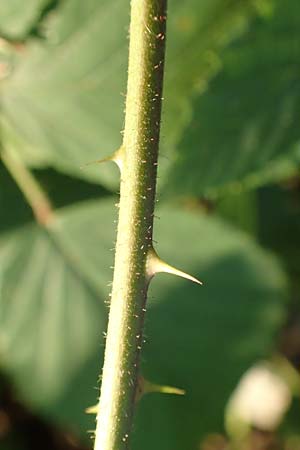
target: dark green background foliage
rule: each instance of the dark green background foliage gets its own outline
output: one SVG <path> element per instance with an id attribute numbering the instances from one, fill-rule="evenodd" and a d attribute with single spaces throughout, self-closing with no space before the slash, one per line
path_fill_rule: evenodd
<path id="1" fill-rule="evenodd" d="M 140 401 L 134 429 L 133 450 L 197 450 L 206 433 L 223 431 L 226 402 L 244 371 L 261 358 L 269 357 L 277 347 L 282 328 L 292 311 L 295 318 L 299 312 L 300 262 L 299 104 L 300 6 L 298 0 L 170 0 L 164 104 L 159 175 L 159 204 L 155 226 L 156 247 L 163 258 L 204 280 L 203 288 L 168 276 L 158 276 L 151 285 L 142 362 L 142 374 L 153 382 L 185 388 L 187 394 L 182 397 L 151 394 Z M 16 154 L 37 179 L 54 205 L 58 219 L 53 227 L 46 230 L 35 223 L 31 210 L 15 182 L 1 163 L 0 170 L 0 370 L 7 380 L 0 385 L 4 394 L 8 383 L 17 402 L 41 420 L 70 432 L 85 445 L 90 445 L 87 430 L 94 429 L 94 419 L 83 411 L 97 400 L 97 380 L 102 362 L 113 259 L 118 181 L 118 171 L 109 164 L 80 167 L 86 163 L 107 156 L 120 146 L 126 85 L 129 9 L 129 0 L 80 0 L 1 0 L 0 7 L 1 149 Z M 1 450 L 25 450 L 34 446 L 20 439 L 13 428 L 0 436 Z M 2 412 L 6 412 L 2 393 Z M 289 358 L 297 359 L 297 352 Z"/>

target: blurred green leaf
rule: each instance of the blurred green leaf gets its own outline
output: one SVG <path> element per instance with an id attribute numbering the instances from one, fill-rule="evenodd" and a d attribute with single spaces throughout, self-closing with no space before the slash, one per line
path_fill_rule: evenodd
<path id="1" fill-rule="evenodd" d="M 255 190 L 247 191 L 243 190 L 241 191 L 233 192 L 217 198 L 215 204 L 215 212 L 219 214 L 224 219 L 225 219 L 234 226 L 247 232 L 255 238 L 258 233 L 258 210 L 257 193 Z"/>
<path id="2" fill-rule="evenodd" d="M 0 35 L 4 35 L 7 39 L 23 39 L 28 33 L 39 18 L 44 8 L 49 2 L 49 0 L 1 0 L 0 5 Z"/>
<path id="3" fill-rule="evenodd" d="M 257 19 L 254 27 L 250 27 L 246 34 L 224 51 L 221 61 L 222 70 L 210 84 L 208 90 L 194 100 L 194 117 L 185 130 L 184 137 L 177 147 L 177 160 L 169 175 L 167 188 L 169 192 L 184 195 L 214 195 L 224 188 L 234 188 L 238 185 L 254 186 L 263 184 L 271 180 L 279 179 L 296 170 L 300 162 L 299 131 L 300 107 L 300 93 L 298 79 L 299 66 L 300 12 L 300 3 L 296 0 L 290 0 L 287 4 L 283 2 L 275 2 L 274 13 Z"/>
<path id="4" fill-rule="evenodd" d="M 34 170 L 34 175 L 50 199 L 54 207 L 58 208 L 90 199 L 95 198 L 108 197 L 111 193 L 100 186 L 81 180 L 73 178 L 50 169 Z M 0 211 L 3 211 L 0 221 L 0 233 L 12 227 L 16 227 L 32 220 L 33 216 L 30 208 L 25 202 L 22 194 L 18 187 L 5 168 L 0 161 Z"/>
<path id="5" fill-rule="evenodd" d="M 299 179 L 295 178 L 281 186 L 271 186 L 260 189 L 258 193 L 258 212 L 259 238 L 262 245 L 276 252 L 283 262 L 290 275 L 295 287 L 295 299 L 299 302 L 298 292 L 300 283 L 300 268 L 299 264 L 300 252 L 300 188 Z"/>
<path id="6" fill-rule="evenodd" d="M 283 273 L 273 259 L 242 234 L 214 219 L 162 207 L 156 231 L 157 247 L 162 257 L 199 277 L 205 284 L 203 288 L 168 275 L 156 277 L 151 288 L 143 360 L 143 374 L 153 382 L 185 388 L 188 394 L 182 398 L 152 394 L 141 401 L 135 438 L 136 448 L 172 450 L 195 447 L 204 432 L 221 427 L 226 400 L 241 374 L 251 363 L 268 352 L 272 345 L 272 338 L 282 319 L 285 282 Z M 1 293 L 0 342 L 1 363 L 12 376 L 22 395 L 30 404 L 63 423 L 73 422 L 84 436 L 89 418 L 84 419 L 84 407 L 94 403 L 92 396 L 96 399 L 97 368 L 101 366 L 101 333 L 105 328 L 107 310 L 103 303 L 108 293 L 107 283 L 112 275 L 110 269 L 112 254 L 114 208 L 110 201 L 100 200 L 59 210 L 57 225 L 47 232 L 33 224 L 2 234 L 0 242 Z"/>
<path id="7" fill-rule="evenodd" d="M 112 241 L 110 232 L 112 215 L 103 215 L 93 234 L 93 238 L 97 240 L 97 251 L 101 255 L 98 262 L 98 267 L 93 267 L 91 259 L 86 257 L 94 249 L 94 241 L 90 242 L 89 223 L 90 219 L 85 210 L 73 219 L 72 210 L 67 214 L 57 212 L 58 218 L 52 229 L 44 230 L 33 224 L 26 225 L 16 230 L 2 234 L 0 241 L 1 278 L 1 320 L 0 347 L 1 365 L 11 373 L 22 394 L 30 403 L 45 406 L 56 401 L 80 367 L 84 365 L 93 351 L 99 348 L 99 338 L 101 331 L 105 328 L 106 316 L 106 308 L 103 301 L 108 294 L 107 284 L 111 277 L 111 264 L 112 254 L 109 249 Z"/>
<path id="8" fill-rule="evenodd" d="M 45 27 L 47 38 L 45 42 L 31 41 L 22 51 L 10 77 L 3 82 L 3 100 L 2 134 L 5 147 L 14 142 L 23 158 L 30 166 L 51 165 L 74 175 L 102 182 L 111 188 L 117 185 L 118 171 L 109 164 L 100 166 L 96 165 L 79 170 L 87 162 L 99 159 L 113 152 L 120 146 L 124 104 L 123 94 L 126 90 L 128 14 L 129 2 L 118 0 L 114 2 L 93 0 L 73 0 L 64 3 L 53 12 Z M 249 16 L 255 13 L 254 0 L 246 0 L 242 3 L 235 0 L 219 0 L 199 2 L 195 0 L 189 0 L 183 4 L 178 0 L 171 0 L 169 8 L 170 13 L 169 34 L 166 71 L 166 94 L 167 100 L 162 129 L 163 155 L 161 173 L 172 161 L 172 150 L 180 135 L 184 125 L 191 115 L 190 96 L 194 90 L 203 87 L 209 77 L 219 69 L 217 50 L 244 29 Z M 184 52 L 185 63 L 179 62 Z"/>
<path id="9" fill-rule="evenodd" d="M 30 208 L 24 200 L 22 194 L 15 183 L 11 178 L 9 174 L 1 162 L 0 165 L 0 234 L 7 230 L 16 226 L 21 225 L 32 220 L 33 216 Z"/>
<path id="10" fill-rule="evenodd" d="M 227 46 L 229 42 L 244 32 L 248 25 L 249 19 L 256 15 L 260 10 L 255 0 L 246 0 L 242 2 L 234 0 L 190 0 L 183 2 L 179 0 L 170 0 L 168 15 L 168 31 L 165 86 L 165 94 L 166 102 L 162 125 L 163 145 L 163 151 L 168 153 L 172 157 L 170 153 L 180 137 L 185 126 L 190 122 L 193 112 L 193 105 L 191 101 L 192 94 L 196 92 L 202 92 L 206 87 L 211 77 L 221 69 L 221 63 L 219 55 L 221 49 Z M 267 0 L 262 0 L 259 4 L 264 5 Z M 166 163 L 163 159 L 162 164 Z"/>
<path id="11" fill-rule="evenodd" d="M 48 39 L 44 42 L 33 41 L 27 45 L 11 77 L 5 80 L 3 90 L 3 104 L 5 121 L 2 125 L 4 146 L 14 145 L 28 164 L 38 166 L 50 165 L 65 171 L 85 178 L 100 179 L 110 185 L 116 185 L 119 177 L 117 169 L 111 164 L 97 165 L 81 168 L 85 163 L 105 156 L 117 149 L 120 144 L 124 102 L 121 92 L 124 92 L 126 76 L 128 3 L 120 0 L 112 2 L 93 0 L 83 2 L 76 0 L 64 3 L 54 11 L 48 25 L 47 35 Z"/>

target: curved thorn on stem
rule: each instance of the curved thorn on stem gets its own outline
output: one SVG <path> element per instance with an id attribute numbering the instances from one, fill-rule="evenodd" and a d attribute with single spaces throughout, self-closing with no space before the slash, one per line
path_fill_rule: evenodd
<path id="1" fill-rule="evenodd" d="M 155 384 L 147 380 L 144 377 L 140 376 L 138 378 L 138 385 L 136 393 L 136 402 L 140 400 L 145 394 L 152 393 L 174 394 L 177 395 L 185 395 L 185 390 L 175 387 L 163 385 Z"/>
<path id="2" fill-rule="evenodd" d="M 203 286 L 203 282 L 194 277 L 186 273 L 171 266 L 162 260 L 160 258 L 152 247 L 149 251 L 147 258 L 146 273 L 150 279 L 156 274 L 162 272 L 171 274 L 187 279 L 196 283 Z"/>
<path id="3" fill-rule="evenodd" d="M 115 163 L 118 167 L 121 173 L 123 162 L 124 148 L 122 145 L 118 150 L 113 153 L 113 155 L 103 158 L 99 160 L 91 161 L 87 163 L 80 167 L 82 169 L 83 169 L 87 166 L 95 164 L 99 164 L 110 161 Z"/>

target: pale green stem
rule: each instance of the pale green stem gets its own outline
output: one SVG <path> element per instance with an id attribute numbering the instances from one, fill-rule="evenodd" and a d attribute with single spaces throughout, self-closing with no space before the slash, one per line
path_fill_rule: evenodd
<path id="1" fill-rule="evenodd" d="M 17 154 L 11 150 L 7 151 L 5 149 L 1 149 L 0 155 L 4 164 L 26 199 L 32 210 L 36 220 L 41 226 L 48 226 L 54 217 L 54 213 L 50 201 L 38 182 L 32 174 L 26 167 Z"/>
<path id="2" fill-rule="evenodd" d="M 147 290 L 149 277 L 146 273 L 147 254 L 152 248 L 152 235 L 161 111 L 162 90 L 165 46 L 166 0 L 131 0 L 131 13 L 129 63 L 124 136 L 122 151 L 120 203 L 114 274 L 100 400 L 95 440 L 95 450 L 128 450 L 133 417 L 137 386 L 138 369 L 143 337 L 143 325 Z"/>

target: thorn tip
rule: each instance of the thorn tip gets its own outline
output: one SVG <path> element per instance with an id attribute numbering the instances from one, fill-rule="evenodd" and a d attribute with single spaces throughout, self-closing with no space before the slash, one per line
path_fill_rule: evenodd
<path id="1" fill-rule="evenodd" d="M 88 414 L 96 414 L 98 413 L 99 405 L 100 404 L 95 404 L 97 405 L 94 405 L 85 409 L 85 412 Z"/>

